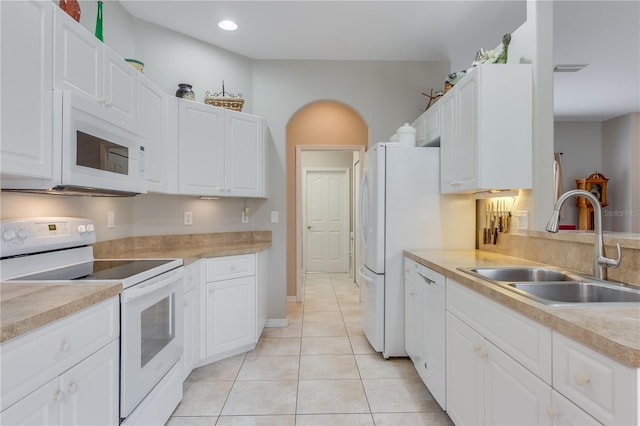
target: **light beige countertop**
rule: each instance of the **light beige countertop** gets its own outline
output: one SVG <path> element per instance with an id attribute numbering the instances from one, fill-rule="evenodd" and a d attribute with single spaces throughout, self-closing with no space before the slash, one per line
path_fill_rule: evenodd
<path id="1" fill-rule="evenodd" d="M 614 306 L 610 304 L 597 306 L 548 306 L 491 283 L 458 270 L 459 267 L 491 266 L 552 266 L 513 257 L 477 250 L 405 250 L 404 254 L 415 261 L 436 271 L 475 291 L 597 351 L 629 367 L 640 368 L 640 306 Z"/>
<path id="2" fill-rule="evenodd" d="M 20 283 L 4 282 L 0 285 L 0 343 L 24 334 L 114 296 L 118 295 L 122 289 L 122 284 L 97 284 L 89 282 L 76 281 L 73 285 L 65 281 L 55 282 L 25 282 Z"/>
<path id="3" fill-rule="evenodd" d="M 219 243 L 215 245 L 189 246 L 169 246 L 162 248 L 138 248 L 111 254 L 101 256 L 101 258 L 116 259 L 173 258 L 182 258 L 185 265 L 204 258 L 257 253 L 266 249 L 271 245 L 270 241 L 259 242 L 241 242 Z"/>
<path id="4" fill-rule="evenodd" d="M 122 291 L 122 284 L 96 284 L 95 282 L 78 280 L 71 284 L 67 281 L 35 282 L 4 282 L 0 284 L 0 343 L 21 335 L 116 295 Z M 182 258 L 185 265 L 204 258 L 256 253 L 263 251 L 271 245 L 271 233 L 267 231 L 243 232 L 135 237 L 118 240 L 100 242 L 94 245 L 94 257 L 106 259 Z"/>

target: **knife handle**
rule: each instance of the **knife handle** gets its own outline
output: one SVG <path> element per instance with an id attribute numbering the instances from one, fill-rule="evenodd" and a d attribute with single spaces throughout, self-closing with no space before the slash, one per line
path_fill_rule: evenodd
<path id="1" fill-rule="evenodd" d="M 494 245 L 497 244 L 498 232 L 498 228 L 495 228 L 493 235 L 493 243 Z"/>

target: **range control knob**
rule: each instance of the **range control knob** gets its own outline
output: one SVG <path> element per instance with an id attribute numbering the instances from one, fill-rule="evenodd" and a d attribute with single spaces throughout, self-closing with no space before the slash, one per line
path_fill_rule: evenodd
<path id="1" fill-rule="evenodd" d="M 14 230 L 13 229 L 10 229 L 3 231 L 2 236 L 3 240 L 8 241 L 10 241 L 16 238 L 16 234 Z"/>
<path id="2" fill-rule="evenodd" d="M 93 224 L 87 224 L 86 227 L 87 232 L 92 233 L 90 232 L 95 232 L 95 228 Z"/>
<path id="3" fill-rule="evenodd" d="M 22 229 L 19 229 L 17 234 L 18 238 L 23 239 L 23 240 L 29 237 L 30 235 L 29 230 L 25 228 L 20 228 Z"/>
<path id="4" fill-rule="evenodd" d="M 86 225 L 82 224 L 80 224 L 79 226 L 78 224 L 77 231 L 81 234 L 85 233 L 87 232 L 87 228 Z"/>

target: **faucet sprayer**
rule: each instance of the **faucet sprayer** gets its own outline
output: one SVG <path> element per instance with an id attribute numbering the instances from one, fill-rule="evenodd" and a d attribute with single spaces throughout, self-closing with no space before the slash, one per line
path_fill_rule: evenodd
<path id="1" fill-rule="evenodd" d="M 617 253 L 617 258 L 613 259 L 605 257 L 604 243 L 602 229 L 602 208 L 600 202 L 597 197 L 590 192 L 583 190 L 570 190 L 560 196 L 556 202 L 551 216 L 546 226 L 546 231 L 555 233 L 558 232 L 560 211 L 561 207 L 568 198 L 575 196 L 582 196 L 589 200 L 593 207 L 594 215 L 594 238 L 593 275 L 596 279 L 607 280 L 607 267 L 618 268 L 621 258 L 621 247 L 619 243 L 616 243 Z"/>

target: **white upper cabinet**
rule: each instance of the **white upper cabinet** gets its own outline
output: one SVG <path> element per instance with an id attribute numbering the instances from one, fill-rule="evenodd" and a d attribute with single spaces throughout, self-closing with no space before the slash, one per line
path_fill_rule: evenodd
<path id="1" fill-rule="evenodd" d="M 245 197 L 264 197 L 264 155 L 263 118 L 194 102 L 181 100 L 179 109 L 179 192 L 183 194 L 212 196 Z"/>
<path id="2" fill-rule="evenodd" d="M 1 170 L 3 178 L 14 176 L 51 179 L 53 174 L 52 163 L 52 40 L 51 36 L 53 21 L 52 15 L 53 3 L 32 1 L 1 1 L 0 6 L 0 47 L 2 67 L 0 93 L 1 110 L 0 127 L 1 153 Z"/>
<path id="3" fill-rule="evenodd" d="M 441 106 L 441 102 L 437 102 L 423 113 L 414 121 L 412 125 L 416 130 L 416 146 L 439 146 L 440 141 L 441 123 L 440 115 Z"/>
<path id="4" fill-rule="evenodd" d="M 136 91 L 137 83 L 136 79 L 137 71 L 86 29 L 58 8 L 53 8 L 57 10 L 54 15 L 54 88 L 69 90 L 94 100 L 103 106 L 105 111 L 115 123 L 129 130 L 135 130 L 136 122 Z"/>
<path id="5" fill-rule="evenodd" d="M 137 100 L 137 113 L 138 133 L 141 138 L 141 144 L 145 149 L 145 160 L 147 184 L 147 191 L 153 192 L 174 194 L 178 192 L 178 128 L 177 124 L 178 118 L 177 100 L 169 97 L 156 85 L 142 74 L 138 73 Z"/>
<path id="6" fill-rule="evenodd" d="M 243 197 L 259 197 L 264 196 L 264 154 L 263 131 L 263 118 L 258 116 L 229 110 L 225 110 L 225 163 L 226 179 L 225 190 L 227 195 Z"/>
<path id="7" fill-rule="evenodd" d="M 224 186 L 225 182 L 224 171 L 225 162 L 224 155 L 224 109 L 181 99 L 179 103 L 179 193 L 193 195 L 224 195 Z"/>
<path id="8" fill-rule="evenodd" d="M 527 64 L 486 64 L 473 69 L 438 101 L 440 105 L 441 187 L 441 193 L 469 193 L 493 189 L 513 189 L 532 188 L 532 81 L 531 66 Z"/>

